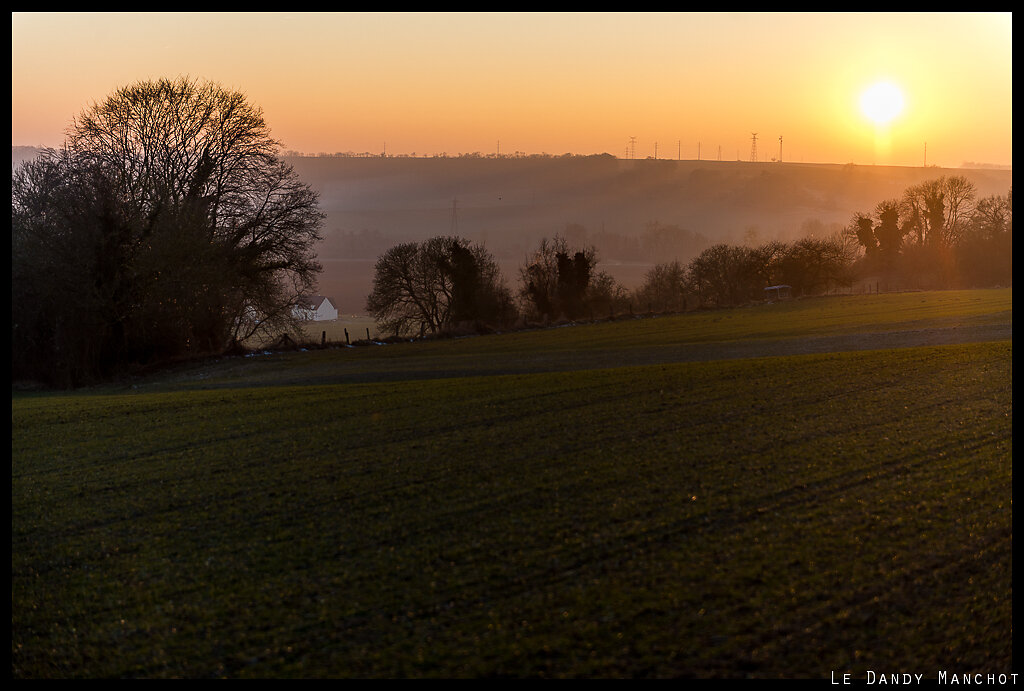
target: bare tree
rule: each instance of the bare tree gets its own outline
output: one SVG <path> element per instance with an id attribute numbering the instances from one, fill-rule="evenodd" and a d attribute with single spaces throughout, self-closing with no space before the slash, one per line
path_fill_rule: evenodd
<path id="1" fill-rule="evenodd" d="M 463 238 L 438 236 L 419 243 L 412 242 L 395 245 L 378 258 L 375 268 L 373 290 L 367 299 L 367 309 L 383 330 L 399 334 L 435 334 L 462 323 L 472 322 L 478 329 L 485 323 L 501 325 L 514 319 L 511 296 L 503 284 L 496 261 L 482 245 L 472 244 Z"/>
<path id="2" fill-rule="evenodd" d="M 753 299 L 758 299 L 765 286 L 765 275 L 764 256 L 749 247 L 730 245 L 721 243 L 708 248 L 690 262 L 687 272 L 689 286 L 703 304 L 712 304 L 718 306 L 729 306 L 743 304 Z"/>
<path id="3" fill-rule="evenodd" d="M 317 196 L 281 159 L 261 112 L 241 94 L 210 83 L 183 78 L 140 82 L 120 89 L 73 120 L 64 149 L 50 152 L 15 172 L 12 181 L 12 244 L 20 247 L 14 272 L 40 289 L 36 293 L 53 293 L 57 278 L 48 273 L 44 247 L 67 243 L 80 249 L 71 260 L 83 283 L 62 288 L 69 313 L 92 291 L 106 300 L 96 318 L 114 325 L 104 349 L 128 360 L 145 361 L 198 352 L 220 351 L 235 339 L 292 325 L 293 298 L 312 289 L 320 269 L 314 251 L 322 219 Z"/>
<path id="4" fill-rule="evenodd" d="M 247 102 L 245 95 L 209 82 L 182 78 L 145 81 L 123 88 L 74 119 L 67 145 L 78 157 L 114 172 L 131 205 L 130 213 L 147 220 L 184 204 L 201 205 L 210 240 L 223 252 L 226 284 L 223 298 L 233 329 L 225 337 L 244 338 L 260 330 L 267 332 L 290 325 L 291 306 L 298 295 L 310 293 L 320 269 L 313 251 L 323 216 L 317 207 L 318 197 L 278 156 L 280 145 L 271 136 L 260 109 Z"/>
<path id="5" fill-rule="evenodd" d="M 837 286 L 849 286 L 852 282 L 851 269 L 854 257 L 853 248 L 840 233 L 824 238 L 805 237 L 785 246 L 778 256 L 773 267 L 773 275 L 776 281 L 790 285 L 796 295 L 811 295 L 818 294 Z"/>
<path id="6" fill-rule="evenodd" d="M 878 247 L 879 253 L 885 262 L 891 263 L 900 252 L 902 248 L 903 231 L 899 223 L 899 211 L 900 205 L 898 199 L 880 201 L 875 212 L 878 222 L 875 228 L 875 236 L 878 241 Z"/>
<path id="7" fill-rule="evenodd" d="M 539 247 L 520 269 L 521 283 L 520 297 L 530 310 L 538 317 L 551 319 L 561 317 L 574 319 L 589 311 L 588 297 L 594 280 L 598 275 L 595 271 L 597 260 L 596 250 L 592 246 L 579 249 L 571 249 L 564 237 L 557 235 L 551 240 L 542 239 Z M 610 288 L 606 280 L 602 284 L 602 296 Z"/>
<path id="8" fill-rule="evenodd" d="M 958 244 L 967 227 L 969 218 L 977 192 L 973 183 L 963 176 L 947 176 L 942 178 L 945 206 L 945 222 L 943 228 L 944 242 L 950 246 Z"/>
<path id="9" fill-rule="evenodd" d="M 641 305 L 649 305 L 651 309 L 669 311 L 684 310 L 686 306 L 686 296 L 687 292 L 686 271 L 679 261 L 673 261 L 656 265 L 646 273 L 644 283 L 636 292 L 636 296 Z"/>
<path id="10" fill-rule="evenodd" d="M 986 238 L 997 238 L 1009 230 L 1012 226 L 1012 192 L 1005 196 L 999 195 L 993 195 L 980 199 L 976 204 L 971 217 L 971 224 L 977 233 Z"/>
<path id="11" fill-rule="evenodd" d="M 941 241 L 941 229 L 943 221 L 943 194 L 940 180 L 936 179 L 908 187 L 901 198 L 899 212 L 904 220 L 904 235 L 910 236 L 918 246 L 922 246 L 928 243 L 937 243 Z"/>
<path id="12" fill-rule="evenodd" d="M 904 217 L 903 233 L 916 239 L 918 245 L 926 244 L 951 246 L 957 244 L 966 230 L 977 192 L 974 184 L 964 176 L 944 176 L 906 188 L 900 203 L 899 213 Z"/>

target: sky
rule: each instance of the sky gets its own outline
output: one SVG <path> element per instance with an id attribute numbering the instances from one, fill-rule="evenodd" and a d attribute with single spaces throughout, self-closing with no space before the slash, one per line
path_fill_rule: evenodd
<path id="1" fill-rule="evenodd" d="M 142 80 L 189 76 L 243 92 L 262 111 L 274 137 L 288 150 L 310 153 L 360 152 L 418 155 L 477 153 L 611 154 L 618 157 L 747 160 L 956 167 L 966 163 L 1012 165 L 1012 14 L 1006 13 L 16 13 L 12 13 L 12 145 L 59 146 L 73 117 L 119 88 Z M 875 103 L 869 112 L 895 112 L 891 120 L 876 122 L 863 112 L 861 94 L 884 81 L 903 103 Z"/>

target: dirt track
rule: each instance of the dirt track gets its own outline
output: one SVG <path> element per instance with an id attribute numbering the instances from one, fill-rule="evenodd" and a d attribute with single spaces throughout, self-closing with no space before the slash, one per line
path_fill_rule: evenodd
<path id="1" fill-rule="evenodd" d="M 413 344 L 367 346 L 403 349 L 393 357 L 372 358 L 356 357 L 306 357 L 313 353 L 271 354 L 254 358 L 226 358 L 212 370 L 207 367 L 188 367 L 177 380 L 177 384 L 200 388 L 388 382 L 577 371 L 631 366 L 664 365 L 676 363 L 947 345 L 962 343 L 1012 340 L 1012 323 L 964 325 L 946 328 L 909 329 L 867 333 L 841 334 L 801 338 L 751 340 L 647 346 L 637 345 L 579 350 L 550 350 L 497 354 L 422 351 Z M 287 368 L 275 364 L 282 355 L 290 360 Z"/>
<path id="2" fill-rule="evenodd" d="M 582 370 L 720 360 L 914 347 L 1012 339 L 1012 323 L 826 336 L 797 339 L 762 340 L 652 346 L 646 347 L 634 345 L 620 349 L 614 348 L 577 351 L 551 351 L 520 353 L 512 357 L 477 356 L 451 357 L 421 356 L 413 350 L 398 358 L 348 361 L 344 359 L 323 363 L 308 372 L 291 369 L 288 384 L 312 383 L 313 376 L 317 383 L 370 382 L 435 379 L 470 376 L 487 376 Z"/>

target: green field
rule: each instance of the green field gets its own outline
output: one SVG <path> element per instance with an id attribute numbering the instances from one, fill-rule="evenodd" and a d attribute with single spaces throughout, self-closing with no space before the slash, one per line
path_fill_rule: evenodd
<path id="1" fill-rule="evenodd" d="M 12 393 L 12 677 L 829 677 L 833 672 L 863 679 L 865 672 L 1012 672 L 1012 290 L 988 290 L 822 298 L 737 309 L 452 340 L 228 358 L 187 366 L 144 379 L 69 393 Z"/>

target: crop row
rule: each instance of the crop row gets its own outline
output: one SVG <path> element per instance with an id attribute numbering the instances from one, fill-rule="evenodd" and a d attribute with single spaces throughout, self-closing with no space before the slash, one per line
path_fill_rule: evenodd
<path id="1" fill-rule="evenodd" d="M 1009 669 L 1011 657 L 1012 345 L 992 344 L 566 372 L 377 383 L 23 399 L 12 404 L 12 670 L 15 676 L 827 676 L 831 668 Z"/>

